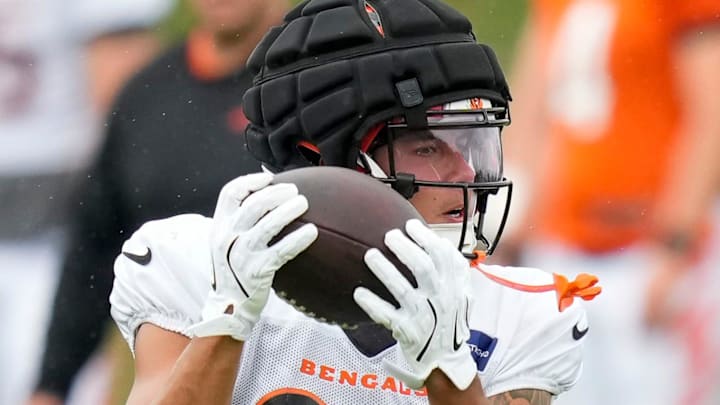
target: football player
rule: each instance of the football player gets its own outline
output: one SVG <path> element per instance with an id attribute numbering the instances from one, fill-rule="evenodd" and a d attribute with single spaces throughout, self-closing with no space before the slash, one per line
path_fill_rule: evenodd
<path id="1" fill-rule="evenodd" d="M 484 231 L 482 218 L 488 198 L 512 184 L 502 176 L 501 128 L 509 123 L 509 89 L 492 49 L 477 43 L 465 16 L 436 0 L 374 1 L 308 1 L 300 4 L 286 16 L 284 24 L 268 32 L 247 64 L 257 72 L 254 86 L 245 94 L 244 105 L 250 124 L 246 133 L 248 148 L 265 164 L 266 171 L 234 179 L 221 190 L 213 219 L 191 214 L 147 223 L 126 242 L 115 266 L 116 278 L 111 298 L 112 314 L 135 355 L 135 382 L 128 402 L 271 404 L 370 404 L 515 403 L 546 404 L 573 385 L 581 373 L 581 345 L 588 328 L 584 310 L 573 297 L 591 298 L 600 291 L 589 274 L 572 281 L 534 269 L 482 265 L 482 258 L 493 251 L 502 230 Z M 275 271 L 314 242 L 318 231 L 312 223 L 304 225 L 273 244 L 268 243 L 282 228 L 307 211 L 308 203 L 293 184 L 271 184 L 274 172 L 312 165 L 340 166 L 364 171 L 408 198 L 429 225 L 414 220 L 386 234 L 385 243 L 412 271 L 419 284 L 415 289 L 377 249 L 367 250 L 365 263 L 401 303 L 398 309 L 365 288 L 355 289 L 354 300 L 377 323 L 351 332 L 311 318 L 277 296 L 271 288 Z M 392 340 L 377 330 L 382 327 L 392 332 Z"/>

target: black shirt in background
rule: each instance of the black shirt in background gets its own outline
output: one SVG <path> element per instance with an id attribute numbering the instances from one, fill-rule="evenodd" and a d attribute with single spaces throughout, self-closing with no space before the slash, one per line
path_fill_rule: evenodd
<path id="1" fill-rule="evenodd" d="M 244 127 L 247 122 L 240 107 L 244 91 L 251 85 L 252 78 L 246 70 L 215 82 L 201 81 L 193 77 L 188 67 L 185 44 L 166 52 L 132 79 L 122 91 L 106 121 L 107 138 L 95 166 L 84 181 L 72 208 L 75 216 L 74 227 L 56 296 L 37 390 L 54 392 L 65 397 L 76 374 L 98 345 L 110 318 L 108 297 L 112 287 L 113 262 L 125 240 L 146 221 L 189 212 L 212 215 L 219 191 L 226 182 L 240 175 L 260 170 L 260 165 L 244 148 Z"/>

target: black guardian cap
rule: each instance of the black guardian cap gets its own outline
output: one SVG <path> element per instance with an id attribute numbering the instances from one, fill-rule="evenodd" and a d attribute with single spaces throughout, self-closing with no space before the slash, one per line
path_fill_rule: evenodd
<path id="1" fill-rule="evenodd" d="M 253 87 L 244 96 L 244 108 L 250 123 L 246 131 L 248 150 L 271 169 L 283 170 L 312 164 L 296 146 L 302 142 L 316 146 L 324 164 L 355 168 L 362 139 L 373 125 L 403 115 L 411 128 L 426 125 L 426 110 L 453 100 L 480 97 L 491 100 L 495 106 L 507 106 L 511 94 L 492 48 L 476 42 L 467 18 L 439 0 L 308 0 L 288 12 L 282 25 L 269 31 L 250 57 L 247 65 L 256 75 Z"/>

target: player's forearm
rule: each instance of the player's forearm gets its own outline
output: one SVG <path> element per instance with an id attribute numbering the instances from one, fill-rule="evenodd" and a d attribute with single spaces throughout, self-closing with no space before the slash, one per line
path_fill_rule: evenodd
<path id="1" fill-rule="evenodd" d="M 550 405 L 552 402 L 552 395 L 548 392 L 535 389 L 523 389 L 519 390 L 515 390 L 496 395 L 489 399 L 489 405 Z"/>
<path id="2" fill-rule="evenodd" d="M 658 232 L 687 233 L 690 238 L 706 218 L 715 198 L 720 177 L 720 161 L 717 157 L 717 152 L 720 148 L 720 119 L 717 114 L 720 109 L 720 99 L 716 96 L 720 90 L 720 77 L 715 73 L 720 62 L 720 27 L 686 39 L 676 53 L 679 86 L 683 107 L 682 114 L 683 120 L 679 126 L 679 141 L 674 150 L 668 173 L 668 180 L 655 214 L 655 227 Z"/>
<path id="3" fill-rule="evenodd" d="M 88 46 L 86 58 L 90 90 L 90 97 L 97 110 L 104 114 L 110 107 L 116 95 L 127 80 L 153 58 L 160 48 L 160 42 L 152 29 L 138 29 L 104 35 L 94 39 Z"/>
<path id="4" fill-rule="evenodd" d="M 448 378 L 437 368 L 430 376 L 426 382 L 427 391 L 430 404 L 435 405 L 449 404 L 458 405 L 550 405 L 552 401 L 552 395 L 546 391 L 534 389 L 527 389 L 515 390 L 496 395 L 489 398 L 486 397 L 479 378 L 476 377 L 470 386 L 466 390 L 462 391 L 458 390 Z"/>
<path id="5" fill-rule="evenodd" d="M 506 162 L 516 167 L 522 172 L 529 176 L 533 175 L 541 161 L 542 153 L 546 148 L 545 130 L 546 114 L 544 107 L 545 103 L 546 91 L 542 80 L 537 79 L 546 75 L 544 64 L 539 62 L 543 60 L 543 47 L 541 33 L 531 18 L 524 28 L 519 44 L 511 80 L 513 91 L 513 98 L 519 100 L 513 104 L 512 115 L 512 125 L 503 130 L 503 147 L 505 154 Z"/>
<path id="6" fill-rule="evenodd" d="M 430 404 L 435 405 L 449 404 L 468 405 L 489 405 L 491 404 L 485 396 L 480 380 L 476 377 L 468 388 L 463 391 L 458 390 L 456 386 L 448 379 L 442 371 L 435 369 L 428 378 L 426 382 L 426 387 Z"/>
<path id="7" fill-rule="evenodd" d="M 538 79 L 546 76 L 544 58 L 545 52 L 543 48 L 545 40 L 533 17 L 529 18 L 519 43 L 511 81 L 514 101 L 511 113 L 512 125 L 503 129 L 504 175 L 513 181 L 512 206 L 512 213 L 507 220 L 503 241 L 499 246 L 498 255 L 488 257 L 491 262 L 507 264 L 519 264 L 519 249 L 528 235 L 527 229 L 532 229 L 534 220 L 532 209 L 534 197 L 543 192 L 536 186 L 547 160 L 548 145 L 546 101 L 547 94 L 545 80 Z"/>
<path id="8" fill-rule="evenodd" d="M 178 360 L 167 383 L 159 399 L 152 402 L 155 404 L 171 404 L 175 405 L 190 404 L 230 404 L 242 351 L 243 343 L 227 336 L 220 337 L 212 337 L 196 338 L 192 340 Z"/>

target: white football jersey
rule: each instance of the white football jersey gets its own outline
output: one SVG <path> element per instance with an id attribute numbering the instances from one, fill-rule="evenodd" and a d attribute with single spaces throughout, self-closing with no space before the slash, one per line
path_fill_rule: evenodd
<path id="1" fill-rule="evenodd" d="M 387 357 L 398 364 L 404 364 L 402 353 L 395 345 L 370 358 L 357 350 L 341 329 L 309 318 L 272 293 L 268 303 L 244 348 L 233 399 L 234 404 L 261 404 L 287 396 L 299 396 L 319 404 L 427 404 L 426 391 L 407 388 L 383 369 L 382 360 Z M 575 383 L 581 372 L 581 332 L 587 328 L 584 309 L 578 301 L 560 313 L 554 292 L 528 292 L 514 287 L 512 283 L 538 285 L 553 284 L 553 276 L 537 269 L 482 266 L 482 270 L 474 271 L 471 279 L 475 298 L 470 313 L 471 336 L 468 342 L 487 396 L 515 389 L 541 389 L 556 395 L 568 389 Z M 115 283 L 110 299 L 112 315 L 132 350 L 136 333 L 140 325 L 147 322 L 187 336 L 187 328 L 200 321 L 203 304 L 210 287 L 211 259 L 208 245 L 211 219 L 191 214 L 146 223 L 126 242 L 115 263 Z"/>

